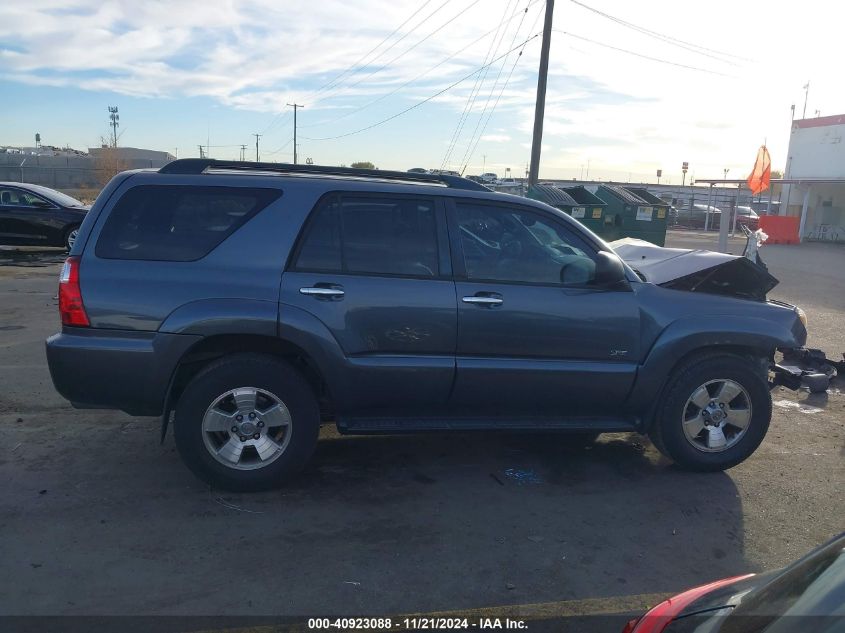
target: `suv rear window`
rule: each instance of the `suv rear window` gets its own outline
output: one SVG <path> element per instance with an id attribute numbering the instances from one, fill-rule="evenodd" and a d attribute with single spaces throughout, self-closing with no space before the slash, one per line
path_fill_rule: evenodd
<path id="1" fill-rule="evenodd" d="M 173 185 L 142 185 L 130 189 L 115 205 L 102 230 L 96 246 L 97 258 L 168 261 L 193 261 L 204 257 L 253 216 L 281 196 L 282 192 L 277 189 L 222 187 L 204 187 Z"/>

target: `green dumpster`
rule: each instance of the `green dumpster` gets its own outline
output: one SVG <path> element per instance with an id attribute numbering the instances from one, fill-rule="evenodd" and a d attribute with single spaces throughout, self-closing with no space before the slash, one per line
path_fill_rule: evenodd
<path id="1" fill-rule="evenodd" d="M 656 220 L 658 213 L 653 203 L 645 200 L 624 187 L 617 185 L 596 185 L 595 194 L 607 204 L 605 212 L 605 229 L 601 234 L 603 238 L 609 241 L 625 237 L 630 237 L 645 240 L 661 246 L 665 244 L 665 233 L 666 219 Z"/>
<path id="2" fill-rule="evenodd" d="M 570 215 L 578 220 L 596 234 L 601 235 L 605 227 L 604 211 L 606 204 L 599 198 L 589 191 L 584 186 L 578 186 L 564 187 L 560 188 L 578 203 L 571 208 Z"/>
<path id="3" fill-rule="evenodd" d="M 563 211 L 597 233 L 601 230 L 603 223 L 603 216 L 604 202 L 581 186 L 562 188 L 550 185 L 535 185 L 528 190 L 527 197 L 544 202 Z"/>
<path id="4" fill-rule="evenodd" d="M 631 235 L 631 237 L 638 237 L 660 246 L 665 245 L 665 240 L 670 204 L 641 187 L 625 187 L 626 190 L 632 193 L 647 203 L 646 210 L 638 209 L 638 216 L 648 216 L 647 207 L 652 207 L 651 219 L 650 224 L 646 224 L 644 220 L 640 219 L 635 221 L 631 228 L 640 231 L 640 235 Z M 623 223 L 623 232 L 626 228 L 625 221 Z"/>

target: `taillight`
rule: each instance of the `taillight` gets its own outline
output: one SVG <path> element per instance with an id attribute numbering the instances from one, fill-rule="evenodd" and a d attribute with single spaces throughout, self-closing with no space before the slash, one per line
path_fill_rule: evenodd
<path id="1" fill-rule="evenodd" d="M 90 323 L 83 304 L 79 278 L 80 259 L 76 256 L 67 257 L 61 272 L 59 283 L 59 308 L 62 324 L 67 326 L 88 327 Z"/>
<path id="2" fill-rule="evenodd" d="M 689 605 L 706 594 L 719 588 L 748 578 L 755 574 L 746 574 L 717 581 L 687 590 L 658 604 L 640 618 L 629 621 L 624 628 L 622 633 L 662 633 L 669 623 L 674 619 Z"/>

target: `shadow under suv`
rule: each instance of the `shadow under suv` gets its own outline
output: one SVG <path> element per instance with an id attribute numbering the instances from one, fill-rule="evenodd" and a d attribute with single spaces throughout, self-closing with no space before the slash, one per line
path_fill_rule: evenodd
<path id="1" fill-rule="evenodd" d="M 334 421 L 341 433 L 471 430 L 556 430 L 591 435 L 611 430 L 648 433 L 660 451 L 682 466 L 698 470 L 727 469 L 748 457 L 765 437 L 771 415 L 768 373 L 775 349 L 802 347 L 807 334 L 795 308 L 782 304 L 674 290 L 643 282 L 606 244 L 566 214 L 537 201 L 492 192 L 481 185 L 455 176 L 188 159 L 175 161 L 157 171 L 123 172 L 108 183 L 83 223 L 60 279 L 61 332 L 47 339 L 47 355 L 55 388 L 77 407 L 116 408 L 134 415 L 162 415 L 162 437 L 172 420 L 177 448 L 188 467 L 206 482 L 229 489 L 253 490 L 276 486 L 306 463 L 315 447 L 321 422 Z"/>

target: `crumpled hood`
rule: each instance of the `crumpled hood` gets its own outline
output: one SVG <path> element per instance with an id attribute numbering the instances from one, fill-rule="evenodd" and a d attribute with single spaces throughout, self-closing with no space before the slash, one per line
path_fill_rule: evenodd
<path id="1" fill-rule="evenodd" d="M 610 243 L 611 248 L 647 282 L 673 289 L 724 295 L 765 301 L 767 293 L 778 284 L 778 280 L 768 273 L 766 269 L 744 257 L 705 250 L 660 247 L 645 241 L 632 238 L 624 238 Z"/>

